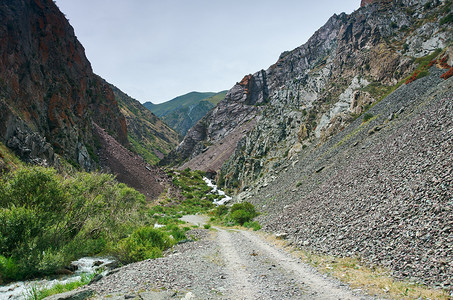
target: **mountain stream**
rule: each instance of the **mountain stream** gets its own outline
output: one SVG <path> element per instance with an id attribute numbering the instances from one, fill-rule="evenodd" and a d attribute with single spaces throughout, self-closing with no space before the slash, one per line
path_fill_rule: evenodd
<path id="1" fill-rule="evenodd" d="M 20 300 L 29 298 L 32 290 L 47 288 L 51 288 L 58 284 L 64 284 L 80 280 L 83 273 L 84 274 L 91 274 L 102 268 L 108 269 L 109 265 L 114 264 L 114 260 L 110 258 L 89 257 L 85 257 L 71 263 L 76 269 L 72 275 L 60 276 L 59 277 L 55 276 L 47 278 L 35 280 L 15 282 L 7 285 L 6 286 L 0 285 L 0 299 Z"/>

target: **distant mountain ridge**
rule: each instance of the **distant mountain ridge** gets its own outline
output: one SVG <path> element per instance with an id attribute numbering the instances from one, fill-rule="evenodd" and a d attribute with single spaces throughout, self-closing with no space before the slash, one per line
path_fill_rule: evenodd
<path id="1" fill-rule="evenodd" d="M 143 105 L 161 119 L 172 128 L 177 131 L 180 135 L 184 136 L 191 127 L 203 117 L 226 96 L 226 91 L 216 93 L 212 92 L 192 92 L 177 97 L 164 103 L 156 104 L 149 102 L 144 103 Z"/>

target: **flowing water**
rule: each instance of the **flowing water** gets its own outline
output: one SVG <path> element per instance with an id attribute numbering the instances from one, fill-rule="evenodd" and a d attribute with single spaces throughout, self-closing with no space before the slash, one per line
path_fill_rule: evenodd
<path id="1" fill-rule="evenodd" d="M 83 273 L 84 274 L 90 274 L 95 272 L 100 268 L 108 268 L 109 265 L 115 262 L 113 259 L 109 258 L 85 257 L 73 262 L 72 265 L 77 267 L 77 269 L 73 275 L 46 278 L 42 279 L 26 281 L 15 282 L 5 286 L 0 286 L 0 300 L 6 299 L 17 300 L 27 299 L 32 289 L 50 288 L 57 284 L 63 284 L 80 280 Z"/>
<path id="2" fill-rule="evenodd" d="M 218 188 L 215 184 L 213 184 L 212 180 L 206 177 L 203 177 L 203 179 L 206 183 L 208 186 L 212 188 L 212 193 L 217 193 L 220 197 L 221 195 L 220 199 L 215 199 L 213 202 L 214 204 L 219 205 L 223 205 L 227 203 L 232 200 L 232 197 L 229 196 L 225 194 L 225 192 L 219 189 Z"/>

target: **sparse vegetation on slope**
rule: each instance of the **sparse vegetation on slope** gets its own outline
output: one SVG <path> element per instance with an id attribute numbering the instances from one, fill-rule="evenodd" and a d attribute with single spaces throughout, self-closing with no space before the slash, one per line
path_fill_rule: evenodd
<path id="1" fill-rule="evenodd" d="M 4 173 L 11 171 L 23 165 L 23 163 L 14 155 L 10 149 L 6 147 L 3 143 L 0 143 L 0 176 Z"/>
<path id="2" fill-rule="evenodd" d="M 150 164 L 156 164 L 178 144 L 179 138 L 178 134 L 137 101 L 121 91 L 117 88 L 111 85 L 113 91 L 122 113 L 125 116 L 128 129 L 128 138 L 132 150 L 140 155 Z"/>
<path id="3" fill-rule="evenodd" d="M 392 272 L 382 267 L 369 267 L 366 263 L 355 257 L 346 257 L 340 258 L 313 252 L 311 251 L 298 249 L 291 245 L 286 240 L 278 239 L 274 236 L 268 235 L 267 240 L 290 252 L 295 256 L 300 258 L 304 262 L 311 265 L 320 272 L 327 275 L 332 276 L 349 285 L 354 289 L 361 289 L 367 291 L 368 294 L 381 296 L 386 298 L 397 299 L 441 299 L 446 300 L 450 299 L 449 293 L 443 290 L 433 289 L 425 285 L 417 284 L 413 282 L 396 280 L 391 275 Z"/>

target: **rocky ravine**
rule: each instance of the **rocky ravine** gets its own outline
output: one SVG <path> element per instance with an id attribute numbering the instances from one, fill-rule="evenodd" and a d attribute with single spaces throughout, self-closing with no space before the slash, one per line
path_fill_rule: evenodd
<path id="1" fill-rule="evenodd" d="M 187 233 L 188 236 L 197 237 L 198 241 L 178 245 L 169 252 L 167 257 L 130 264 L 117 270 L 87 288 L 95 292 L 95 299 L 236 299 L 373 299 L 350 289 L 336 281 L 324 277 L 289 254 L 274 247 L 253 232 L 237 230 L 232 231 L 218 228 L 214 231 L 196 229 Z M 189 217 L 189 222 L 204 223 L 196 216 Z"/>
<path id="2" fill-rule="evenodd" d="M 369 263 L 388 267 L 396 277 L 408 279 L 447 289 L 452 289 L 453 268 L 452 169 L 453 162 L 452 129 L 453 78 L 441 79 L 453 62 L 451 23 L 445 23 L 453 9 L 450 1 L 400 1 L 374 1 L 349 15 L 334 16 L 304 45 L 281 55 L 277 64 L 248 78 L 256 79 L 255 89 L 240 83 L 233 88 L 219 106 L 193 128 L 178 149 L 195 149 L 205 157 L 241 125 L 254 120 L 256 124 L 244 133 L 231 157 L 221 167 L 218 182 L 240 192 L 236 200 L 253 202 L 263 214 L 260 219 L 268 231 L 288 233 L 293 243 L 311 250 L 342 256 L 357 256 Z M 449 64 L 448 68 L 437 61 L 425 73 L 430 74 L 406 85 L 402 80 L 410 75 L 426 55 L 434 53 Z M 401 80 L 403 85 L 387 97 L 383 97 Z M 373 119 L 364 123 L 362 114 L 366 109 Z M 258 105 L 248 105 L 246 99 L 259 99 Z M 192 157 L 187 164 L 202 160 Z M 242 93 L 242 97 L 231 97 L 235 92 Z M 236 118 L 233 112 L 239 108 L 241 112 Z M 210 164 L 207 158 L 202 166 Z"/>
<path id="3" fill-rule="evenodd" d="M 431 68 L 432 74 L 402 87 L 389 97 L 376 105 L 369 111 L 375 118 L 363 124 L 360 118 L 320 147 L 311 148 L 278 167 L 261 179 L 258 185 L 241 194 L 239 198 L 255 203 L 264 214 L 260 217 L 267 230 L 288 233 L 295 244 L 313 250 L 341 256 L 357 256 L 372 264 L 384 265 L 392 270 L 395 276 L 449 289 L 453 287 L 453 192 L 453 77 L 446 81 L 439 78 L 443 71 Z"/>
<path id="4" fill-rule="evenodd" d="M 128 132 L 128 137 L 132 150 L 140 155 L 149 163 L 156 163 L 178 145 L 179 139 L 179 135 L 155 115 L 147 109 L 138 101 L 132 98 L 114 86 L 110 85 L 121 110 L 121 113 L 125 116 Z"/>
<path id="5" fill-rule="evenodd" d="M 180 192 L 174 186 L 170 177 L 161 169 L 155 166 L 150 165 L 141 157 L 126 148 L 110 135 L 102 128 L 96 124 L 93 124 L 94 129 L 94 133 L 100 145 L 97 155 L 99 158 L 99 166 L 105 171 L 115 175 L 118 181 L 124 183 L 145 195 L 146 199 L 150 202 L 154 200 L 166 190 L 168 198 L 172 197 L 177 199 L 181 199 Z"/>

